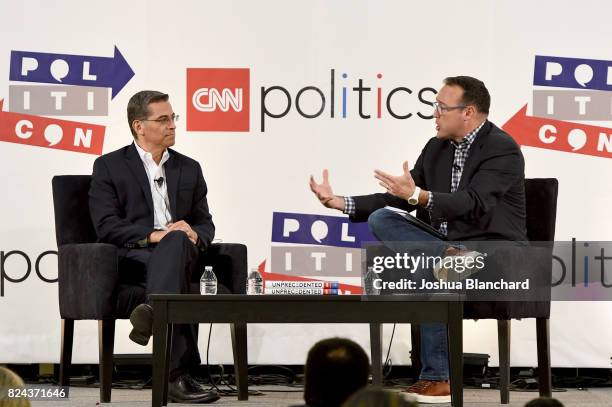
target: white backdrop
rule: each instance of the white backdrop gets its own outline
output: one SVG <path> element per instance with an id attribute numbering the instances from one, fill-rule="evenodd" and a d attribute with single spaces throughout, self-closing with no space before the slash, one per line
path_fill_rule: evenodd
<path id="1" fill-rule="evenodd" d="M 4 98 L 3 112 L 9 111 L 9 85 L 27 84 L 9 80 L 10 55 L 13 50 L 111 57 L 116 45 L 136 74 L 113 100 L 109 100 L 109 116 L 63 118 L 106 126 L 104 154 L 132 142 L 124 114 L 129 96 L 142 89 L 157 89 L 169 93 L 174 110 L 186 118 L 186 68 L 250 68 L 250 132 L 187 132 L 185 119 L 178 124 L 176 149 L 200 161 L 209 189 L 209 203 L 217 229 L 217 239 L 248 244 L 250 266 L 270 257 L 272 212 L 334 214 L 320 206 L 307 187 L 308 176 L 328 167 L 336 194 L 362 194 L 380 190 L 372 174 L 374 167 L 398 174 L 405 159 L 413 164 L 423 145 L 434 133 L 433 121 L 419 118 L 416 113 L 431 114 L 428 106 L 418 101 L 418 91 L 426 87 L 440 88 L 443 77 L 464 74 L 482 78 L 492 94 L 491 121 L 501 126 L 532 98 L 535 55 L 544 55 L 605 60 L 612 59 L 611 3 L 604 1 L 538 1 L 493 2 L 486 0 L 465 2 L 337 1 L 130 1 L 0 1 L 0 98 Z M 50 182 L 54 174 L 90 174 L 95 155 L 0 141 L 1 225 L 0 251 L 22 250 L 33 262 L 43 251 L 56 250 Z M 612 240 L 610 212 L 612 193 L 607 179 L 612 170 L 612 159 L 524 146 L 527 177 L 557 177 L 560 185 L 556 240 Z M 45 283 L 33 272 L 21 283 L 4 282 L 4 296 L 0 298 L 0 363 L 59 362 L 60 328 L 56 283 Z M 609 367 L 612 350 L 612 304 L 559 302 L 552 304 L 551 345 L 553 367 Z M 369 348 L 368 329 L 364 326 L 283 326 L 255 325 L 249 327 L 250 363 L 303 364 L 307 350 L 316 340 L 333 335 L 347 335 Z M 326 111 L 316 119 L 305 119 L 293 109 L 282 119 L 267 118 L 265 132 L 260 132 L 261 87 L 284 86 L 293 96 L 304 86 L 316 86 L 326 93 Z M 493 321 L 465 322 L 464 351 L 491 354 L 491 364 L 497 365 L 496 325 Z M 511 362 L 515 366 L 536 365 L 534 321 L 513 321 Z M 95 322 L 76 323 L 74 362 L 97 362 L 97 328 Z M 413 112 L 407 120 L 392 119 L 383 106 L 383 118 L 375 118 L 375 88 L 380 86 L 384 95 L 397 86 L 411 88 L 413 94 L 397 93 L 392 106 L 398 112 Z M 211 361 L 228 363 L 232 360 L 228 327 L 215 327 L 211 347 Z M 396 365 L 409 363 L 409 326 L 400 326 L 390 355 Z M 128 354 L 149 351 L 128 341 L 129 324 L 121 320 L 116 334 L 116 351 Z M 364 107 L 373 118 L 359 119 L 356 94 L 349 89 L 358 85 L 359 77 L 372 89 L 365 98 Z M 5 261 L 5 272 L 16 279 L 24 275 L 25 263 L 16 255 Z M 41 273 L 49 279 L 57 276 L 55 256 L 46 256 L 40 265 Z M 335 119 L 329 115 L 330 69 L 336 72 Z M 285 107 L 278 91 L 267 98 L 268 108 L 277 113 Z M 341 118 L 341 86 L 349 87 L 348 118 Z M 310 92 L 302 100 L 306 112 L 317 111 L 317 98 Z M 200 329 L 200 348 L 204 351 L 207 329 Z M 611 121 L 596 124 L 610 129 Z M 385 327 L 386 344 L 392 329 Z M 432 92 L 423 94 L 427 100 L 433 100 Z"/>

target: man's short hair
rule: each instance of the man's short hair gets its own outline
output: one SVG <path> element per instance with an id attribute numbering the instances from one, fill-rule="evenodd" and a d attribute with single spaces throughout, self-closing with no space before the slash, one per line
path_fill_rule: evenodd
<path id="1" fill-rule="evenodd" d="M 485 114 L 489 114 L 490 102 L 490 95 L 488 90 L 483 82 L 475 78 L 468 76 L 456 76 L 454 77 L 448 77 L 444 79 L 444 83 L 449 86 L 458 86 L 463 89 L 462 104 L 469 105 L 474 105 L 478 111 Z"/>
<path id="2" fill-rule="evenodd" d="M 367 385 L 369 373 L 369 360 L 367 355 L 360 345 L 351 340 L 344 338 L 331 338 L 317 342 L 308 353 L 305 369 L 305 376 L 304 399 L 308 405 L 324 406 L 328 407 L 339 406 L 354 392 Z"/>
<path id="3" fill-rule="evenodd" d="M 525 404 L 525 407 L 563 407 L 562 403 L 556 399 L 547 397 L 539 397 L 537 398 L 532 400 Z"/>
<path id="4" fill-rule="evenodd" d="M 131 133 L 136 140 L 137 135 L 132 126 L 133 121 L 136 120 L 146 119 L 149 114 L 148 105 L 151 103 L 163 101 L 168 101 L 169 95 L 158 91 L 148 90 L 143 90 L 133 95 L 128 102 L 127 111 L 127 117 Z"/>

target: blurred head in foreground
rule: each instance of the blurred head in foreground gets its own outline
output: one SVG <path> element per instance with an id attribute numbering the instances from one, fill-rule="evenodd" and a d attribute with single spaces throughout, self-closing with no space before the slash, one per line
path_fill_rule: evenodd
<path id="1" fill-rule="evenodd" d="M 308 405 L 320 407 L 330 407 L 339 406 L 352 394 L 367 384 L 369 373 L 369 360 L 367 354 L 357 343 L 345 338 L 331 338 L 317 342 L 309 351 L 305 367 L 305 380 L 304 399 Z"/>
<path id="2" fill-rule="evenodd" d="M 351 396 L 341 407 L 368 407 L 372 406 L 381 407 L 418 407 L 418 403 L 414 400 L 408 398 L 404 395 L 398 392 L 387 391 L 380 388 L 363 388 Z"/>
<path id="3" fill-rule="evenodd" d="M 18 389 L 24 389 L 25 385 L 22 379 L 14 372 L 9 369 L 0 366 L 0 406 L 5 407 L 30 407 L 31 405 L 29 400 L 25 397 L 17 397 L 13 394 L 9 394 L 9 390 L 14 391 Z"/>

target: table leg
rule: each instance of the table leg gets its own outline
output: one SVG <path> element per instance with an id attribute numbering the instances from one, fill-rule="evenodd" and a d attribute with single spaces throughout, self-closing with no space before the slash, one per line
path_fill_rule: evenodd
<path id="1" fill-rule="evenodd" d="M 449 360 L 451 392 L 452 407 L 463 407 L 463 353 L 462 338 L 463 330 L 463 303 L 450 301 L 449 306 L 448 330 L 447 330 L 449 349 Z"/>
<path id="2" fill-rule="evenodd" d="M 422 368 L 421 359 L 421 335 L 420 324 L 411 323 L 411 348 L 410 355 L 412 368 L 413 378 L 415 382 L 419 380 Z"/>
<path id="3" fill-rule="evenodd" d="M 164 366 L 163 390 L 163 404 L 165 407 L 168 403 L 168 391 L 169 375 L 170 357 L 172 346 L 172 341 L 174 326 L 173 324 L 167 324 L 166 345 L 165 353 L 164 358 Z"/>
<path id="4" fill-rule="evenodd" d="M 382 324 L 378 323 L 370 323 L 370 332 L 371 354 L 372 378 L 372 384 L 376 386 L 382 386 L 382 368 L 383 370 L 382 361 L 382 337 L 383 329 Z"/>
<path id="5" fill-rule="evenodd" d="M 231 323 L 231 334 L 236 382 L 238 390 L 238 400 L 248 400 L 248 374 L 247 370 L 248 366 L 247 341 L 247 323 Z"/>
<path id="6" fill-rule="evenodd" d="M 169 347 L 168 338 L 169 332 L 168 327 L 166 303 L 153 301 L 153 327 L 152 331 L 153 335 L 153 364 L 152 387 L 152 407 L 159 407 L 164 406 L 165 393 L 167 395 L 167 377 L 168 373 L 167 354 Z"/>

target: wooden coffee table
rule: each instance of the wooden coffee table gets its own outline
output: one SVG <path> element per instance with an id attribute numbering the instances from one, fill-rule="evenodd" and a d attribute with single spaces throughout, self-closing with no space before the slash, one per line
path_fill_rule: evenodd
<path id="1" fill-rule="evenodd" d="M 458 294 L 361 296 L 357 295 L 310 295 L 306 296 L 288 295 L 213 295 L 157 294 L 149 296 L 154 310 L 153 335 L 153 407 L 167 406 L 168 376 L 172 324 L 213 323 L 230 323 L 237 389 L 239 400 L 248 400 L 247 365 L 247 323 L 369 323 L 370 327 L 373 384 L 382 385 L 382 323 L 411 323 L 442 322 L 448 325 L 449 360 L 452 406 L 462 407 L 463 357 L 462 338 L 463 298 Z"/>

